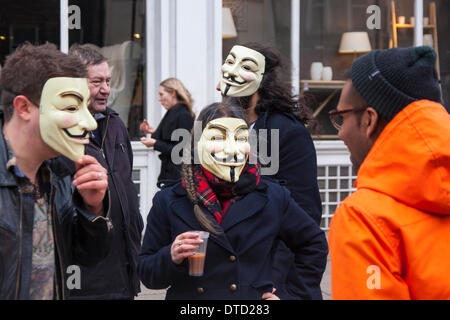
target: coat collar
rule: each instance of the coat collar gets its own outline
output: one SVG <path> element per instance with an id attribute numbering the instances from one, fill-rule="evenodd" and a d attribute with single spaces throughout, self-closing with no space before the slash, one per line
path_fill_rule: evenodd
<path id="1" fill-rule="evenodd" d="M 230 207 L 225 215 L 221 225 L 217 225 L 218 229 L 224 233 L 218 236 L 212 236 L 210 239 L 214 241 L 229 251 L 235 252 L 225 234 L 229 230 L 236 225 L 258 213 L 263 210 L 268 200 L 264 192 L 267 187 L 267 185 L 261 180 L 255 191 L 252 192 L 242 198 Z M 171 203 L 171 207 L 174 213 L 188 225 L 193 230 L 201 230 L 202 228 L 196 218 L 194 212 L 192 203 L 188 200 L 186 191 L 183 187 L 181 183 L 179 183 L 173 187 L 173 192 L 180 197 Z M 214 222 L 217 223 L 214 218 L 210 215 Z M 206 210 L 203 206 L 202 210 Z"/>

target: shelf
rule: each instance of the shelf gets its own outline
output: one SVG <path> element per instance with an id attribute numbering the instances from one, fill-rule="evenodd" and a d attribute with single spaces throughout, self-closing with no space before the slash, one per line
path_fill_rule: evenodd
<path id="1" fill-rule="evenodd" d="M 310 80 L 301 80 L 300 83 L 300 87 L 305 91 L 309 90 L 310 89 L 342 89 L 347 81 L 341 80 L 324 81 Z"/>
<path id="2" fill-rule="evenodd" d="M 409 28 L 413 29 L 414 27 L 414 25 L 412 24 L 395 24 L 395 27 L 398 28 Z M 426 29 L 430 29 L 435 28 L 435 25 L 424 25 L 423 28 Z"/>

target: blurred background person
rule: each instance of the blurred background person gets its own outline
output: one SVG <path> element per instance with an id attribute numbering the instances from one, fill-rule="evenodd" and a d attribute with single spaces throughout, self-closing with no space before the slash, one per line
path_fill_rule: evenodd
<path id="1" fill-rule="evenodd" d="M 172 148 L 180 142 L 171 140 L 172 133 L 177 129 L 185 129 L 190 132 L 193 126 L 195 115 L 192 109 L 193 100 L 189 92 L 180 80 L 175 78 L 169 78 L 160 83 L 158 94 L 158 100 L 164 108 L 168 110 L 156 129 L 152 128 L 145 119 L 140 126 L 140 130 L 147 134 L 151 134 L 151 138 L 145 137 L 141 138 L 141 142 L 148 147 L 152 147 L 162 153 L 158 156 L 161 160 L 161 171 L 158 180 L 158 185 L 164 181 L 176 180 L 180 179 L 181 164 L 179 165 L 174 164 L 171 158 Z"/>

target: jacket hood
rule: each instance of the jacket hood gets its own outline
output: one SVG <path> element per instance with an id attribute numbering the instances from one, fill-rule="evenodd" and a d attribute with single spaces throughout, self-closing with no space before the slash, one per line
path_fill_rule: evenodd
<path id="1" fill-rule="evenodd" d="M 403 203 L 426 212 L 441 215 L 450 215 L 450 116 L 442 105 L 428 100 L 420 100 L 409 105 L 398 114 L 394 118 L 385 128 L 378 138 L 360 168 L 356 184 L 358 188 L 368 188 L 386 194 Z"/>

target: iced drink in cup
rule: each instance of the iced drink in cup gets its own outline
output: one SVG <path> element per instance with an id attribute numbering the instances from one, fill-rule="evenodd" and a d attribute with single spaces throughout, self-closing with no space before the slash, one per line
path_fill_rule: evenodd
<path id="1" fill-rule="evenodd" d="M 209 235 L 209 233 L 204 231 L 193 231 L 196 232 L 199 236 L 199 238 L 203 240 L 203 242 L 199 244 L 197 249 L 195 251 L 194 255 L 188 257 L 189 263 L 189 275 L 192 276 L 203 276 L 204 269 L 204 265 L 206 253 L 207 243 Z"/>

